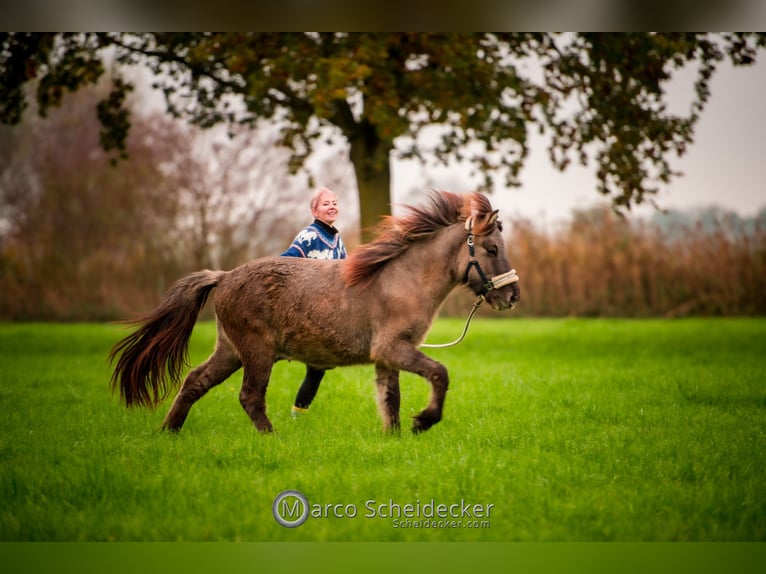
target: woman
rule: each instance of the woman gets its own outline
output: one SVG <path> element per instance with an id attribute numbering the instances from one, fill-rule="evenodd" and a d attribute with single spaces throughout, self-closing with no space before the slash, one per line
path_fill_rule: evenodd
<path id="1" fill-rule="evenodd" d="M 310 206 L 314 221 L 299 232 L 288 249 L 281 256 L 300 257 L 319 259 L 342 259 L 346 257 L 346 250 L 340 235 L 334 224 L 338 215 L 338 202 L 336 194 L 331 190 L 325 187 L 321 187 L 314 192 L 311 198 Z M 305 377 L 296 395 L 292 411 L 292 417 L 307 411 L 317 392 L 325 371 L 307 365 Z"/>

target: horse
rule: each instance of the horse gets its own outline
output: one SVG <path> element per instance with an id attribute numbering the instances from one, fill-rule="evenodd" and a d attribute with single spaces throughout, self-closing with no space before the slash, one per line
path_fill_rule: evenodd
<path id="1" fill-rule="evenodd" d="M 239 400 L 258 432 L 274 430 L 266 412 L 266 393 L 273 365 L 280 360 L 295 360 L 320 369 L 374 363 L 377 400 L 384 431 L 400 430 L 400 371 L 415 373 L 431 383 L 429 404 L 413 418 L 411 432 L 423 432 L 441 420 L 449 378 L 446 367 L 418 350 L 442 304 L 452 289 L 463 284 L 498 311 L 512 309 L 520 297 L 518 275 L 510 266 L 497 213 L 486 196 L 477 192 L 461 194 L 433 191 L 426 206 L 407 206 L 404 216 L 385 216 L 376 227 L 373 240 L 356 248 L 344 260 L 322 260 L 268 256 L 252 260 L 229 271 L 203 269 L 177 280 L 156 309 L 131 322 L 137 329 L 114 345 L 108 357 L 112 365 L 117 360 L 110 383 L 127 407 L 138 406 L 156 407 L 178 384 L 187 362 L 189 340 L 200 312 L 212 291 L 217 328 L 217 340 L 212 356 L 187 374 L 162 424 L 163 430 L 180 431 L 193 405 L 209 390 L 243 367 L 244 371 Z"/>

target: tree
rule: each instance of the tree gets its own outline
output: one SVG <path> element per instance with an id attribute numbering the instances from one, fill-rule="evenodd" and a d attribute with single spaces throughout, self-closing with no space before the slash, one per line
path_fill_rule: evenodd
<path id="1" fill-rule="evenodd" d="M 118 65 L 147 65 L 155 75 L 155 86 L 165 94 L 169 112 L 204 127 L 219 124 L 253 124 L 261 118 L 280 122 L 283 142 L 292 149 L 291 166 L 297 170 L 316 147 L 328 139 L 345 138 L 357 180 L 362 228 L 368 228 L 390 210 L 390 157 L 394 155 L 447 162 L 454 160 L 467 161 L 483 174 L 486 190 L 501 181 L 514 186 L 527 153 L 527 132 L 534 127 L 550 135 L 549 153 L 553 166 L 563 170 L 573 161 L 595 165 L 600 190 L 620 210 L 650 198 L 675 175 L 668 164 L 671 154 L 681 155 L 693 141 L 695 126 L 709 96 L 709 84 L 718 64 L 727 58 L 735 65 L 750 65 L 766 44 L 766 35 L 751 33 L 597 34 L 439 33 L 201 33 L 128 34 L 124 33 L 36 34 L 3 33 L 0 37 L 0 122 L 17 123 L 25 107 L 24 85 L 35 77 L 40 80 L 36 96 L 41 114 L 59 103 L 64 92 L 94 81 L 104 72 L 103 54 L 108 52 Z M 98 105 L 103 147 L 122 153 L 130 122 L 123 103 L 132 84 L 118 78 L 110 95 Z M 687 116 L 668 113 L 664 91 L 674 72 L 688 65 L 697 66 L 696 91 Z M 422 136 L 425 127 L 439 125 L 438 140 L 429 146 Z"/>

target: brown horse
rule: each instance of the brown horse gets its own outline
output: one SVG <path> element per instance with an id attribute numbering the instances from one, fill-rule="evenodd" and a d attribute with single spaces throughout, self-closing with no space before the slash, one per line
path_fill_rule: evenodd
<path id="1" fill-rule="evenodd" d="M 375 363 L 378 406 L 386 429 L 398 430 L 400 400 L 399 371 L 416 373 L 429 381 L 432 387 L 428 406 L 414 417 L 412 432 L 424 431 L 441 420 L 448 380 L 447 368 L 418 350 L 442 302 L 455 287 L 463 283 L 497 310 L 511 309 L 519 299 L 518 277 L 510 267 L 497 214 L 484 194 L 433 193 L 428 207 L 409 207 L 406 216 L 384 218 L 373 241 L 355 248 L 346 260 L 321 260 L 264 256 L 227 272 L 204 270 L 186 276 L 171 287 L 164 301 L 145 317 L 134 322 L 141 327 L 113 346 L 109 360 L 118 360 L 112 377 L 112 389 L 118 387 L 126 405 L 156 406 L 177 383 L 186 361 L 188 343 L 199 313 L 213 289 L 218 332 L 216 348 L 207 361 L 189 372 L 162 425 L 166 430 L 180 430 L 193 404 L 213 387 L 244 366 L 240 403 L 259 431 L 272 431 L 272 425 L 266 414 L 265 396 L 273 364 L 280 359 L 296 360 L 320 369 L 356 364 Z"/>

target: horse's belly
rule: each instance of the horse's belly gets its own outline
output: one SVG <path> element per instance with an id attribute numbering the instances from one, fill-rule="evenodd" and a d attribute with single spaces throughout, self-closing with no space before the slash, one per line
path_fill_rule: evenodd
<path id="1" fill-rule="evenodd" d="M 296 341 L 285 341 L 278 354 L 281 358 L 298 361 L 319 368 L 330 368 L 338 366 L 344 366 L 367 363 L 371 362 L 369 349 L 369 345 L 360 340 L 354 341 L 347 341 L 342 344 L 318 338 L 308 341 L 304 340 Z"/>

